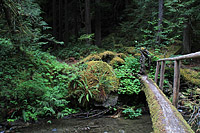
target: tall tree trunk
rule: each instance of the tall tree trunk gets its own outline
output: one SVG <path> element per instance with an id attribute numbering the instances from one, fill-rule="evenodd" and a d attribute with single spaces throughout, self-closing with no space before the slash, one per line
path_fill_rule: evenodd
<path id="1" fill-rule="evenodd" d="M 161 42 L 161 36 L 162 28 L 163 14 L 163 10 L 164 0 L 159 0 L 159 9 L 158 22 L 158 29 L 157 38 L 156 40 L 158 44 L 159 46 Z"/>
<path id="2" fill-rule="evenodd" d="M 100 46 L 101 46 L 101 13 L 100 0 L 96 0 L 96 5 L 95 20 L 95 45 Z"/>
<path id="3" fill-rule="evenodd" d="M 86 34 L 91 34 L 91 24 L 90 11 L 90 0 L 85 0 L 85 22 L 86 30 Z M 87 42 L 89 45 L 91 43 L 88 39 Z"/>
<path id="4" fill-rule="evenodd" d="M 63 0 L 59 0 L 59 39 L 60 41 L 63 40 L 62 30 L 63 28 L 63 24 L 62 26 L 63 22 L 62 24 L 63 20 L 63 7 L 62 9 L 63 5 Z"/>
<path id="5" fill-rule="evenodd" d="M 191 42 L 190 39 L 191 41 L 190 32 L 190 25 L 188 21 L 187 21 L 184 26 L 183 35 L 183 54 L 187 54 L 191 52 Z"/>
<path id="6" fill-rule="evenodd" d="M 78 38 L 79 26 L 79 15 L 80 15 L 78 11 L 79 11 L 78 7 L 79 9 L 78 5 L 78 3 L 79 5 L 78 0 L 75 0 L 75 16 L 74 20 L 75 18 L 75 23 L 74 28 L 75 26 L 75 37 Z"/>
<path id="7" fill-rule="evenodd" d="M 10 9 L 3 0 L 1 2 L 5 15 L 6 20 L 10 29 L 13 30 L 12 27 L 13 29 L 12 24 L 11 17 L 11 13 Z"/>
<path id="8" fill-rule="evenodd" d="M 68 0 L 65 0 L 65 34 L 64 38 L 65 44 L 67 44 L 69 40 L 69 13 Z"/>
<path id="9" fill-rule="evenodd" d="M 57 14 L 56 11 L 57 13 L 56 6 L 56 0 L 53 0 L 53 5 L 52 6 L 53 12 L 52 10 L 53 16 L 53 35 L 56 39 L 57 31 L 57 23 L 56 20 L 57 22 L 56 15 Z"/>
<path id="10" fill-rule="evenodd" d="M 129 4 L 129 0 L 125 0 L 125 8 L 127 8 Z"/>

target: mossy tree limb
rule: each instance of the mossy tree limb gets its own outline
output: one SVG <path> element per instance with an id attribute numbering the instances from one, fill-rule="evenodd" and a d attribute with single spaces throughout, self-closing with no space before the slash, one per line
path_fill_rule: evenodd
<path id="1" fill-rule="evenodd" d="M 159 132 L 166 133 L 178 132 L 185 133 L 190 133 L 194 132 L 184 119 L 180 113 L 178 111 L 171 103 L 164 94 L 153 81 L 146 76 L 142 76 L 141 79 L 145 86 L 144 86 L 143 90 L 145 93 L 146 97 L 149 107 L 151 115 L 153 126 L 154 132 L 159 133 Z"/>

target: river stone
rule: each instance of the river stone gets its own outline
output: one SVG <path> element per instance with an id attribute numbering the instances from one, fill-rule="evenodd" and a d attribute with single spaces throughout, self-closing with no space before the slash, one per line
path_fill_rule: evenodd
<path id="1" fill-rule="evenodd" d="M 105 102 L 101 103 L 96 103 L 93 105 L 97 106 L 101 106 L 107 108 L 111 106 L 115 106 L 117 104 L 118 98 L 118 94 L 114 94 L 112 92 L 109 96 L 108 94 L 108 97 Z"/>
<path id="2" fill-rule="evenodd" d="M 52 132 L 57 132 L 57 129 L 55 127 L 53 130 L 52 128 Z"/>
<path id="3" fill-rule="evenodd" d="M 119 130 L 119 133 L 125 133 L 125 131 L 123 130 Z"/>

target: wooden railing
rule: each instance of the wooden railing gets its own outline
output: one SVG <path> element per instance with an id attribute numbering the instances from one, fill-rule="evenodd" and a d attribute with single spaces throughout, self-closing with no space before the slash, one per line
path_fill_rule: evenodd
<path id="1" fill-rule="evenodd" d="M 166 58 L 158 60 L 157 63 L 155 76 L 155 80 L 154 80 L 157 85 L 158 79 L 158 75 L 160 70 L 160 78 L 159 87 L 162 91 L 163 89 L 164 80 L 165 66 L 165 62 L 168 61 L 174 61 L 174 73 L 173 90 L 173 101 L 172 103 L 176 108 L 178 104 L 178 98 L 180 97 L 178 97 L 180 85 L 180 72 L 181 60 L 188 59 L 196 58 L 200 58 L 200 52 L 196 52 L 196 53 L 189 54 L 176 57 L 170 58 Z M 161 65 L 161 70 L 160 67 L 160 63 Z"/>

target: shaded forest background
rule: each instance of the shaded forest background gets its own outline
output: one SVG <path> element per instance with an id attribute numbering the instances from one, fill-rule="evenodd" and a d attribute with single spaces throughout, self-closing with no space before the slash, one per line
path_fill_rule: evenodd
<path id="1" fill-rule="evenodd" d="M 44 1 L 40 3 L 41 6 L 44 13 L 43 15 L 46 22 L 53 28 L 52 32 L 55 38 L 61 41 L 65 41 L 65 45 L 67 45 L 70 39 L 74 38 L 75 39 L 79 38 L 82 34 L 90 34 L 95 33 L 94 41 L 92 43 L 100 47 L 108 44 L 100 41 L 105 38 L 113 32 L 114 40 L 117 43 L 121 43 L 124 45 L 142 45 L 148 47 L 159 47 L 160 44 L 168 45 L 173 44 L 183 44 L 183 49 L 182 53 L 190 53 L 192 49 L 193 51 L 197 51 L 198 47 L 199 26 L 198 28 L 199 18 L 198 10 L 199 5 L 198 1 L 193 0 L 191 1 L 181 1 L 177 0 L 173 1 L 167 1 L 163 2 L 163 0 L 157 1 L 131 1 L 127 0 L 123 1 L 119 0 L 115 1 L 94 1 L 87 1 Z M 157 36 L 161 36 L 159 40 Z"/>

